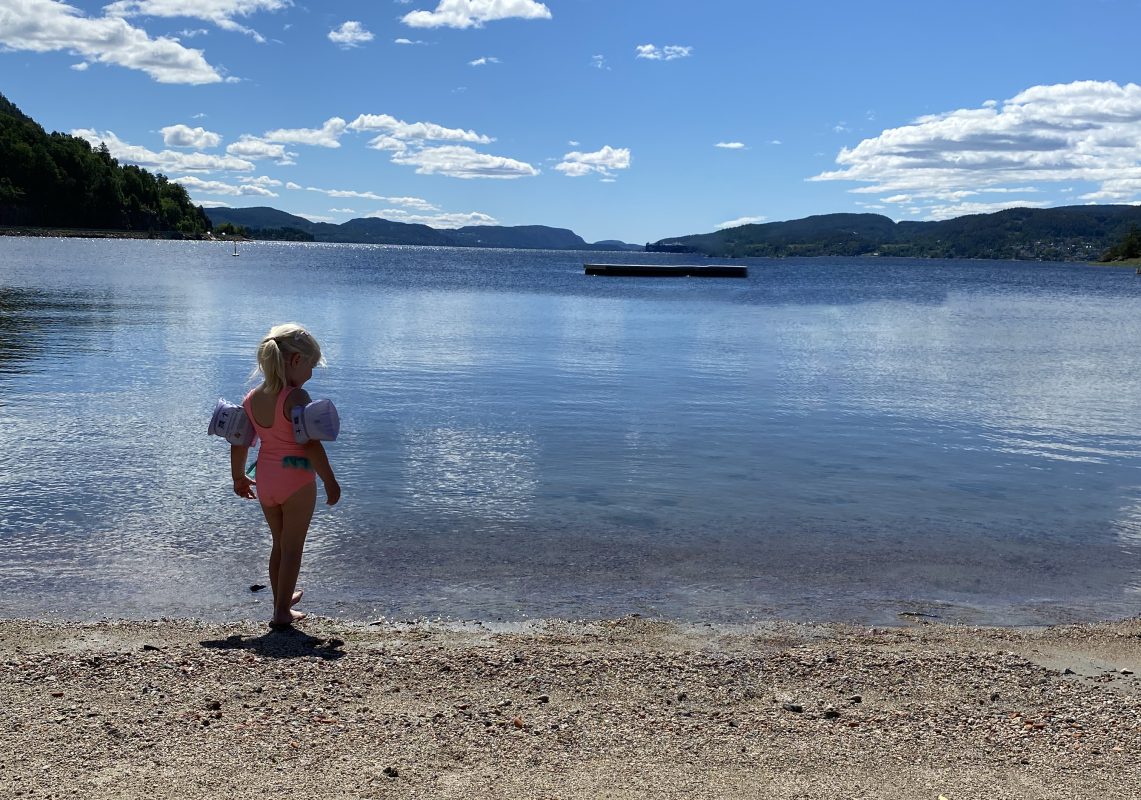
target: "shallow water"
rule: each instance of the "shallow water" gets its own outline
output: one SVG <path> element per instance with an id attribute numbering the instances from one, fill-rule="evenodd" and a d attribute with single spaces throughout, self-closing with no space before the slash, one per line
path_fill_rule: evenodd
<path id="1" fill-rule="evenodd" d="M 514 620 L 540 616 L 593 617 L 632 613 L 721 622 L 771 616 L 885 622 L 901 611 L 926 611 L 945 619 L 1016 624 L 1116 617 L 1138 612 L 1141 601 L 1141 441 L 1137 431 L 1141 282 L 1131 271 L 1062 264 L 839 259 L 752 261 L 748 280 L 584 277 L 583 261 L 682 262 L 685 256 L 250 243 L 234 259 L 224 244 L 0 238 L 0 615 L 258 617 L 269 602 L 246 587 L 263 582 L 267 537 L 259 508 L 230 493 L 226 444 L 203 433 L 215 399 L 243 395 L 257 342 L 274 321 L 300 320 L 317 334 L 331 363 L 306 388 L 338 402 L 343 437 L 328 449 L 346 495 L 339 506 L 317 510 L 303 569 L 309 610 L 350 618 L 433 616 Z"/>

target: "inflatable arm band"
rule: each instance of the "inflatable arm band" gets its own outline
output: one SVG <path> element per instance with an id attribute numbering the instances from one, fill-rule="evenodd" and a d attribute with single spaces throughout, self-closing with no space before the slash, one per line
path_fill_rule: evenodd
<path id="1" fill-rule="evenodd" d="M 208 434 L 223 437 L 232 445 L 250 447 L 257 443 L 257 434 L 242 406 L 233 404 L 223 399 L 219 399 L 216 405 L 208 427 Z"/>
<path id="2" fill-rule="evenodd" d="M 291 417 L 295 441 L 300 445 L 312 440 L 333 441 L 338 437 L 340 424 L 338 413 L 333 403 L 327 399 L 321 399 L 304 406 L 300 405 L 294 406 L 291 412 Z"/>

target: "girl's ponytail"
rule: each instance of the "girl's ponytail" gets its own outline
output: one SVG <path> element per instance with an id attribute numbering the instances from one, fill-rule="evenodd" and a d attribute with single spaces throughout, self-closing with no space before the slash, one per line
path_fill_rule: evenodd
<path id="1" fill-rule="evenodd" d="M 257 355 L 258 369 L 264 376 L 264 390 L 269 394 L 275 395 L 283 389 L 285 384 L 285 369 L 284 356 L 278 342 L 272 336 L 268 336 L 260 343 Z"/>
<path id="2" fill-rule="evenodd" d="M 260 372 L 264 377 L 264 391 L 268 394 L 275 395 L 284 389 L 286 380 L 285 371 L 286 358 L 294 353 L 298 353 L 309 359 L 316 366 L 325 364 L 319 345 L 313 336 L 301 326 L 294 323 L 286 323 L 272 328 L 259 345 L 257 353 L 257 366 L 251 375 L 251 379 L 255 379 Z"/>

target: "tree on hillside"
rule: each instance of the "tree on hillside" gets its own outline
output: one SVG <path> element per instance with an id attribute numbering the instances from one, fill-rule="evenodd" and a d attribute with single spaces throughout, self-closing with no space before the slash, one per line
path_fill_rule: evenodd
<path id="1" fill-rule="evenodd" d="M 194 237 L 212 229 L 210 221 L 202 208 L 193 204 L 185 188 L 161 175 L 154 175 L 134 165 L 120 166 L 104 143 L 94 149 L 86 140 L 61 133 L 48 133 L 0 94 L 0 225 L 121 230 L 171 231 Z"/>
<path id="2" fill-rule="evenodd" d="M 1136 225 L 1131 225 L 1129 231 L 1122 241 L 1106 250 L 1098 260 L 1102 262 L 1107 262 L 1141 258 L 1141 232 Z"/>

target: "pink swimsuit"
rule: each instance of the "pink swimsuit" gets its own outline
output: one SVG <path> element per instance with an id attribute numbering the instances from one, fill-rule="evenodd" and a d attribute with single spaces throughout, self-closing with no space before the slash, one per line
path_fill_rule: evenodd
<path id="1" fill-rule="evenodd" d="M 306 455 L 304 446 L 296 443 L 291 423 L 283 418 L 283 406 L 288 396 L 296 387 L 286 386 L 278 395 L 275 405 L 272 427 L 264 428 L 256 421 L 250 402 L 255 389 L 244 398 L 242 405 L 249 419 L 253 424 L 261 441 L 256 468 L 256 491 L 261 504 L 265 506 L 279 506 L 297 491 L 316 481 L 316 475 Z"/>

